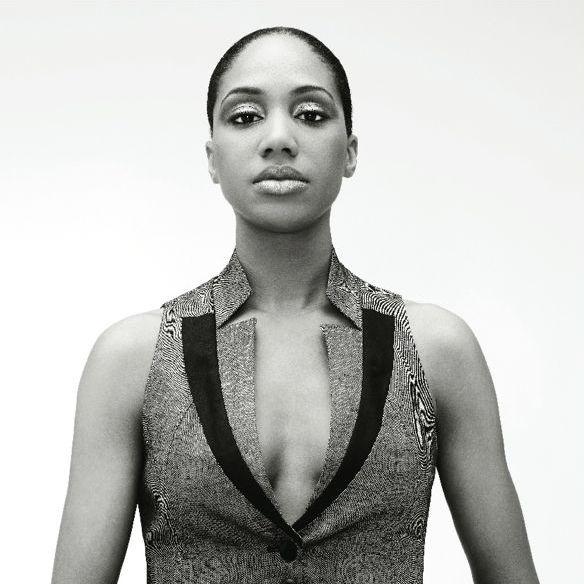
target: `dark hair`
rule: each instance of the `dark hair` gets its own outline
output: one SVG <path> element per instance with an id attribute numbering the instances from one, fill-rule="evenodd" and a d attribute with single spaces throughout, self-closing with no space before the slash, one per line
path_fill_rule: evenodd
<path id="1" fill-rule="evenodd" d="M 312 49 L 329 68 L 334 78 L 335 85 L 341 98 L 347 133 L 348 137 L 352 131 L 352 105 L 349 85 L 345 71 L 340 61 L 326 45 L 312 35 L 302 30 L 290 27 L 279 26 L 259 29 L 248 34 L 240 39 L 228 49 L 218 62 L 210 78 L 207 97 L 207 115 L 211 133 L 213 129 L 213 111 L 217 98 L 218 87 L 222 77 L 229 69 L 235 59 L 247 45 L 256 39 L 273 34 L 284 34 L 296 37 L 307 43 Z"/>

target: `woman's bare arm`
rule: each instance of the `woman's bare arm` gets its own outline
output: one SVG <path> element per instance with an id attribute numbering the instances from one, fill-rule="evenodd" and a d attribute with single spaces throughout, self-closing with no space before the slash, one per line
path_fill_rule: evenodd
<path id="1" fill-rule="evenodd" d="M 443 489 L 476 584 L 537 584 L 538 580 L 532 558 L 520 505 L 506 462 L 497 402 L 491 376 L 478 341 L 466 323 L 454 314 L 435 305 L 411 303 L 408 307 L 413 334 L 431 391 L 436 398 L 438 422 L 438 469 Z"/>
<path id="2" fill-rule="evenodd" d="M 153 356 L 160 320 L 158 310 L 129 317 L 111 326 L 102 333 L 93 346 L 84 369 L 78 389 L 68 488 L 60 528 L 53 567 L 52 584 L 111 584 L 117 582 L 130 537 L 137 500 L 137 490 L 142 464 L 141 409 L 145 384 Z"/>

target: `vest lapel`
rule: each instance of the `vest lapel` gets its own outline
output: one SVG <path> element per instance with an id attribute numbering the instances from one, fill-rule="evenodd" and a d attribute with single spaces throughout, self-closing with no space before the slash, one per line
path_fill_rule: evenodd
<path id="1" fill-rule="evenodd" d="M 223 397 L 217 353 L 215 312 L 195 317 L 183 317 L 182 322 L 182 339 L 186 373 L 193 400 L 208 444 L 215 458 L 225 474 L 242 494 L 261 512 L 300 546 L 303 541 L 296 531 L 286 523 L 257 481 L 241 454 L 231 429 Z"/>
<path id="2" fill-rule="evenodd" d="M 319 515 L 338 497 L 354 478 L 361 468 L 369 454 L 380 430 L 386 398 L 393 371 L 393 360 L 394 316 L 386 315 L 370 309 L 362 309 L 363 333 L 363 369 L 361 395 L 355 424 L 343 458 L 331 480 L 299 519 L 292 525 L 297 532 L 307 525 Z"/>
<path id="3" fill-rule="evenodd" d="M 234 323 L 217 329 L 217 337 L 218 359 L 222 393 L 230 428 L 240 452 L 252 475 L 272 504 L 277 510 L 278 504 L 264 466 L 256 423 L 254 374 L 255 370 L 255 317 L 247 320 Z"/>
<path id="4" fill-rule="evenodd" d="M 329 382 L 331 398 L 330 436 L 322 471 L 309 503 L 309 507 L 328 484 L 336 472 L 344 456 L 356 420 L 361 393 L 362 375 L 362 334 L 359 329 L 332 324 L 323 324 L 321 327 L 326 345 L 329 369 Z"/>

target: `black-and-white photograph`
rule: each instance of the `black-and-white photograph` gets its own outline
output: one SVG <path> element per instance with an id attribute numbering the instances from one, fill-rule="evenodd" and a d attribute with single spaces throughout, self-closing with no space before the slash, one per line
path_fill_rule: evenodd
<path id="1" fill-rule="evenodd" d="M 68 584 L 526 584 L 580 581 L 583 467 L 580 421 L 584 400 L 578 367 L 582 351 L 584 280 L 584 3 L 576 1 L 219 2 L 215 1 L 0 1 L 0 208 L 5 324 L 2 346 L 5 405 L 2 425 L 5 581 Z"/>

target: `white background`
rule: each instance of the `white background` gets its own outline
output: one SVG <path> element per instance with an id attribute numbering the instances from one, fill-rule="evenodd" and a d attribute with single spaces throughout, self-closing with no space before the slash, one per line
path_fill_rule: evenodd
<path id="1" fill-rule="evenodd" d="M 333 213 L 333 240 L 341 260 L 361 277 L 415 300 L 437 303 L 461 315 L 474 330 L 486 355 L 497 389 L 509 465 L 522 505 L 541 582 L 576 582 L 580 577 L 582 509 L 582 327 L 583 323 L 582 224 L 584 173 L 584 4 L 580 2 L 399 2 L 372 4 L 358 3 L 0 2 L 0 169 L 3 333 L 2 338 L 2 517 L 3 581 L 18 582 L 49 581 L 67 482 L 77 385 L 92 344 L 103 329 L 126 316 L 151 309 L 215 275 L 227 261 L 234 244 L 233 213 L 207 175 L 204 143 L 208 135 L 205 107 L 208 78 L 220 55 L 237 39 L 256 28 L 282 24 L 306 29 L 324 41 L 344 63 L 352 89 L 360 159 L 355 177 L 345 181 Z M 472 579 L 437 481 L 430 512 L 425 577 L 427 583 L 468 583 Z M 144 550 L 137 515 L 120 583 L 145 583 Z"/>

